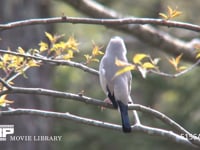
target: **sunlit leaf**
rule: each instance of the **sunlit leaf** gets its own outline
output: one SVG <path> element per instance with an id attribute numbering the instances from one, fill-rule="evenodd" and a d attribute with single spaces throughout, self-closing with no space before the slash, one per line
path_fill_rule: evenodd
<path id="1" fill-rule="evenodd" d="M 141 61 L 145 58 L 149 57 L 149 55 L 144 54 L 140 53 L 142 54 L 136 54 L 133 58 L 133 62 L 136 64 L 141 64 Z"/>
<path id="2" fill-rule="evenodd" d="M 4 54 L 2 60 L 5 64 L 6 63 L 11 60 L 12 60 L 13 56 L 13 55 L 8 54 Z"/>
<path id="3" fill-rule="evenodd" d="M 89 54 L 85 54 L 84 56 L 86 59 L 87 60 L 91 59 L 91 56 Z"/>
<path id="4" fill-rule="evenodd" d="M 101 51 L 100 50 L 99 46 L 95 45 L 94 46 L 92 52 L 93 57 L 94 56 L 102 55 L 105 54 Z"/>
<path id="5" fill-rule="evenodd" d="M 181 15 L 183 13 L 181 11 L 177 11 L 173 13 L 171 17 L 172 18 L 176 17 Z"/>
<path id="6" fill-rule="evenodd" d="M 172 9 L 169 5 L 167 8 L 167 13 L 159 13 L 159 14 L 163 19 L 168 20 L 175 17 L 179 16 L 183 13 L 182 12 L 177 10 L 178 8 L 177 7 L 174 9 Z"/>
<path id="7" fill-rule="evenodd" d="M 25 52 L 22 47 L 18 47 L 17 51 L 21 54 L 25 54 Z"/>
<path id="8" fill-rule="evenodd" d="M 159 13 L 159 14 L 164 20 L 168 20 L 169 19 L 167 15 L 163 13 Z"/>
<path id="9" fill-rule="evenodd" d="M 185 66 L 180 66 L 179 68 L 178 66 L 178 71 L 182 71 L 187 69 L 187 67 Z"/>
<path id="10" fill-rule="evenodd" d="M 155 69 L 156 67 L 156 66 L 149 62 L 144 62 L 146 63 L 142 64 L 142 67 L 146 69 Z"/>
<path id="11" fill-rule="evenodd" d="M 200 57 L 200 51 L 198 54 L 197 52 L 196 59 L 199 59 Z"/>
<path id="12" fill-rule="evenodd" d="M 72 59 L 74 56 L 73 55 L 73 51 L 71 50 L 69 50 L 67 54 L 63 55 L 63 59 L 68 60 Z"/>
<path id="13" fill-rule="evenodd" d="M 115 58 L 115 64 L 120 67 L 129 66 L 130 64 L 126 62 L 122 61 L 117 58 Z"/>
<path id="14" fill-rule="evenodd" d="M 177 56 L 175 60 L 177 65 L 178 64 L 179 64 L 181 58 L 183 54 L 181 54 Z"/>
<path id="15" fill-rule="evenodd" d="M 178 55 L 176 58 L 167 59 L 169 60 L 169 61 L 175 69 L 176 70 L 178 70 L 178 66 L 180 62 L 181 58 L 183 54 Z"/>
<path id="16" fill-rule="evenodd" d="M 38 62 L 37 61 L 32 59 L 33 60 L 29 60 L 27 64 L 29 67 L 36 67 L 40 66 Z"/>
<path id="17" fill-rule="evenodd" d="M 135 66 L 133 65 L 129 65 L 127 66 L 126 66 L 116 72 L 113 78 L 114 78 L 122 74 L 135 69 Z"/>
<path id="18" fill-rule="evenodd" d="M 45 32 L 45 34 L 48 39 L 52 44 L 53 42 L 54 44 L 55 40 L 52 34 L 51 34 L 47 32 Z"/>
<path id="19" fill-rule="evenodd" d="M 80 51 L 78 49 L 78 46 L 79 44 L 73 36 L 71 36 L 66 43 L 67 47 L 68 48 L 76 51 Z"/>
<path id="20" fill-rule="evenodd" d="M 170 15 L 173 13 L 173 9 L 169 6 L 167 8 L 169 16 Z"/>
<path id="21" fill-rule="evenodd" d="M 0 105 L 1 107 L 5 107 L 7 104 L 11 104 L 15 102 L 13 101 L 7 100 L 6 97 L 8 95 L 4 95 L 0 97 Z"/>
<path id="22" fill-rule="evenodd" d="M 42 52 L 48 50 L 48 44 L 44 42 L 41 41 L 39 44 L 40 48 L 40 52 Z"/>
<path id="23" fill-rule="evenodd" d="M 94 58 L 90 60 L 94 62 L 99 62 L 99 59 L 95 58 Z"/>

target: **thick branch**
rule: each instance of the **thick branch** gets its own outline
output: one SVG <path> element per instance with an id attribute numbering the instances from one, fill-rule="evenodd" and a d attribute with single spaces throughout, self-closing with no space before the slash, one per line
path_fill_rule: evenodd
<path id="1" fill-rule="evenodd" d="M 50 96 L 68 99 L 72 99 L 75 100 L 89 104 L 95 105 L 97 106 L 101 106 L 109 108 L 113 108 L 113 106 L 100 100 L 96 99 L 95 99 L 81 95 L 64 92 L 57 91 L 44 89 L 38 88 L 31 88 L 13 87 L 14 86 L 10 87 L 10 90 L 4 91 L 6 92 L 1 94 L 15 93 L 30 94 L 34 94 Z M 179 133 L 190 135 L 193 137 L 191 139 L 195 144 L 199 144 L 200 146 L 200 141 L 198 138 L 194 137 L 189 132 L 174 121 L 162 113 L 150 108 L 137 104 L 132 104 L 134 105 L 129 105 L 129 110 L 136 110 L 147 113 L 155 117 L 172 127 L 173 130 Z"/>
<path id="2" fill-rule="evenodd" d="M 1 111 L 0 114 L 2 116 L 21 115 L 33 115 L 46 117 L 50 117 L 60 119 L 64 119 L 73 121 L 78 123 L 85 124 L 98 127 L 110 129 L 114 130 L 121 131 L 121 126 L 119 125 L 109 123 L 101 121 L 90 119 L 78 116 L 68 113 L 61 113 L 48 111 L 44 111 L 33 109 L 22 109 L 18 108 L 20 109 L 12 109 L 8 111 Z M 168 131 L 161 129 L 149 127 L 141 125 L 136 125 L 132 127 L 133 134 L 135 130 L 135 132 L 145 133 L 150 135 L 154 135 L 164 137 L 170 139 L 170 140 L 175 142 L 181 144 L 191 147 L 196 147 L 196 146 L 192 144 L 189 140 L 170 131 Z"/>
<path id="3" fill-rule="evenodd" d="M 109 26 L 109 28 L 113 28 L 114 29 L 123 31 L 123 32 L 138 38 L 139 39 L 145 43 L 150 44 L 150 45 L 158 48 L 162 51 L 164 51 L 169 54 L 176 56 L 182 53 L 184 53 L 183 58 L 188 61 L 193 62 L 195 61 L 195 54 L 192 48 L 189 44 L 170 35 L 169 34 L 154 28 L 153 27 L 148 25 L 144 26 L 140 25 L 135 25 L 131 24 L 129 25 L 125 25 L 120 27 L 118 26 Z M 65 0 L 66 2 L 72 6 L 77 10 L 82 12 L 89 16 L 97 18 L 114 18 L 112 19 L 122 18 L 123 16 L 115 11 L 111 9 L 107 8 L 100 4 L 95 1 L 89 0 Z"/>
<path id="4" fill-rule="evenodd" d="M 109 108 L 113 108 L 113 106 L 100 100 L 95 99 L 81 95 L 63 92 L 51 90 L 44 89 L 38 88 L 26 88 L 10 86 L 10 85 L 8 86 L 8 83 L 4 82 L 5 85 L 4 86 L 9 87 L 9 89 L 0 93 L 0 95 L 5 94 L 16 93 L 29 94 L 33 94 L 50 96 L 68 99 L 72 99 L 75 100 L 89 104 L 92 104 L 97 106 L 101 106 Z M 155 117 L 172 127 L 173 130 L 179 133 L 186 134 L 190 137 L 191 142 L 197 145 L 200 145 L 200 143 L 199 139 L 194 136 L 185 129 L 178 124 L 174 121 L 168 117 L 161 113 L 157 111 L 147 107 L 135 104 L 133 105 L 129 105 L 129 109 L 132 110 L 138 110 L 149 114 Z"/>

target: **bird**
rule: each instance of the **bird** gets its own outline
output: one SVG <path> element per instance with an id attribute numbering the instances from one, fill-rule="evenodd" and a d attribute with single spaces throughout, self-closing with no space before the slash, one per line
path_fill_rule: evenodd
<path id="1" fill-rule="evenodd" d="M 125 72 L 121 75 L 115 76 L 116 72 L 120 69 L 120 66 L 117 66 L 115 63 L 116 58 L 124 62 L 128 62 L 126 55 L 127 54 L 127 50 L 124 42 L 122 38 L 118 36 L 111 38 L 106 48 L 106 49 L 105 53 L 100 62 L 99 69 L 99 76 L 100 84 L 104 92 L 110 100 L 112 103 L 114 108 L 119 110 L 121 117 L 122 125 L 122 129 L 124 133 L 128 133 L 131 132 L 131 126 L 128 113 L 128 104 L 133 102 L 130 95 L 131 89 L 132 75 L 130 71 Z"/>

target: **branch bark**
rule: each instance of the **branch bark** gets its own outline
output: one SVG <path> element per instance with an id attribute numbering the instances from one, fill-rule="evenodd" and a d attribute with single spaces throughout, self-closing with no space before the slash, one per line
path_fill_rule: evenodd
<path id="1" fill-rule="evenodd" d="M 172 55 L 176 56 L 182 53 L 184 54 L 183 57 L 184 60 L 192 62 L 195 62 L 195 53 L 189 43 L 181 40 L 168 34 L 163 31 L 156 29 L 153 27 L 149 25 L 141 26 L 143 25 L 135 25 L 131 24 L 129 25 L 125 25 L 120 27 L 118 26 L 107 26 L 110 28 L 117 30 L 119 30 L 132 36 L 136 37 L 143 42 L 155 47 L 159 48 L 160 50 Z M 110 18 L 115 19 L 124 17 L 124 15 L 120 14 L 119 13 L 100 4 L 95 1 L 89 0 L 65 0 L 65 2 L 69 4 L 73 7 L 78 11 L 82 12 L 87 15 L 96 18 Z"/>
<path id="2" fill-rule="evenodd" d="M 81 95 L 64 92 L 57 91 L 45 89 L 37 88 L 30 88 L 16 87 L 12 86 L 5 82 L 2 83 L 7 87 L 9 87 L 9 89 L 4 91 L 0 93 L 0 95 L 5 94 L 17 93 L 28 94 L 32 94 L 49 96 L 62 98 L 71 100 L 75 100 L 81 102 L 83 102 L 87 104 L 92 104 L 92 105 L 104 107 L 113 109 L 113 106 L 100 100 L 88 97 Z M 172 130 L 180 134 L 189 135 L 187 136 L 191 138 L 187 139 L 192 143 L 200 146 L 200 139 L 195 136 L 192 135 L 192 134 L 177 123 L 165 115 L 160 112 L 155 110 L 151 108 L 146 107 L 138 104 L 133 104 L 129 105 L 129 110 L 137 110 L 148 114 L 151 115 L 160 120 L 171 127 L 172 127 Z M 135 124 L 140 126 L 142 124 L 138 123 L 140 124 Z M 1 79 L 0 82 L 2 81 Z"/>
<path id="3" fill-rule="evenodd" d="M 63 113 L 47 111 L 32 109 L 20 109 L 22 108 L 14 109 L 13 108 L 8 111 L 1 111 L 0 114 L 2 116 L 22 115 L 33 115 L 45 117 L 50 117 L 60 119 L 64 119 L 69 120 L 83 124 L 99 127 L 113 130 L 120 131 L 122 130 L 120 125 L 109 123 L 97 120 L 91 119 L 86 118 L 74 115 L 67 112 L 68 113 Z M 167 131 L 167 130 L 150 127 L 139 124 L 140 125 L 137 124 L 132 126 L 132 133 L 136 132 L 143 133 L 150 135 L 158 136 L 170 139 L 170 140 L 180 144 L 182 144 L 189 147 L 198 148 L 197 146 L 193 144 L 186 138 L 182 136 L 176 134 L 171 131 Z"/>

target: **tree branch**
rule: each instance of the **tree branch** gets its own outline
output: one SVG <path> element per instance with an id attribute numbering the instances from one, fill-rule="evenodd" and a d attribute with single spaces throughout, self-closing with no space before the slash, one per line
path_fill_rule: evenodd
<path id="1" fill-rule="evenodd" d="M 36 59 L 34 60 L 39 60 L 43 62 L 43 63 L 47 63 L 57 65 L 64 65 L 78 68 L 82 70 L 90 73 L 94 75 L 98 75 L 99 74 L 97 70 L 94 69 L 80 63 L 75 62 L 68 60 L 57 60 L 48 58 L 44 56 L 45 57 L 31 55 L 29 54 L 19 54 L 21 53 L 11 51 L 5 50 L 0 49 L 0 53 L 7 54 L 9 54 L 22 57 Z"/>
<path id="2" fill-rule="evenodd" d="M 192 62 L 196 61 L 195 60 L 195 52 L 193 51 L 193 47 L 188 43 L 172 36 L 165 32 L 157 29 L 149 25 L 141 26 L 143 25 L 137 25 L 129 24 L 131 25 L 117 26 L 107 26 L 110 28 L 117 30 L 119 30 L 132 36 L 136 37 L 143 42 L 155 47 L 159 48 L 160 50 L 172 55 L 176 56 L 181 54 L 182 53 L 184 54 L 182 59 Z M 65 2 L 69 4 L 77 10 L 82 12 L 89 16 L 96 18 L 113 18 L 111 19 L 123 18 L 124 16 L 115 11 L 104 6 L 92 0 L 65 0 Z"/>
<path id="3" fill-rule="evenodd" d="M 144 25 L 145 24 L 158 25 L 162 26 L 180 28 L 185 29 L 197 32 L 200 32 L 200 26 L 188 23 L 160 19 L 145 18 L 141 18 L 129 17 L 123 18 L 117 19 L 119 18 L 113 19 L 103 19 L 87 18 L 73 17 L 64 16 L 60 17 L 44 18 L 30 19 L 19 21 L 13 22 L 5 24 L 0 24 L 0 30 L 6 30 L 18 27 L 33 25 L 42 24 L 59 23 L 63 23 L 82 24 L 86 24 L 105 25 L 113 25 L 117 26 L 131 24 L 140 24 Z"/>
<path id="4" fill-rule="evenodd" d="M 80 123 L 93 126 L 109 129 L 113 130 L 120 131 L 122 130 L 120 125 L 114 124 L 109 123 L 101 121 L 90 119 L 74 115 L 67 112 L 68 113 L 61 113 L 57 112 L 45 111 L 33 109 L 23 109 L 17 108 L 19 109 L 13 109 L 13 108 L 8 111 L 1 111 L 0 114 L 2 116 L 22 115 L 33 115 L 45 117 L 50 117 L 60 119 L 64 119 L 69 120 Z M 177 143 L 185 145 L 190 147 L 197 148 L 197 146 L 193 144 L 186 138 L 182 136 L 176 134 L 171 131 L 167 131 L 163 129 L 161 129 L 149 127 L 142 125 L 135 125 L 133 126 L 132 127 L 132 133 L 137 132 L 143 133 L 151 135 L 159 136 L 167 138 Z"/>
<path id="5" fill-rule="evenodd" d="M 132 104 L 134 105 L 129 105 L 129 109 L 132 110 L 132 109 L 136 110 L 141 111 L 150 115 L 151 115 L 160 120 L 171 127 L 172 127 L 172 130 L 180 134 L 186 135 L 188 136 L 190 141 L 195 144 L 200 146 L 200 139 L 197 137 L 193 135 L 188 131 L 181 126 L 173 120 L 164 114 L 158 111 L 148 107 L 142 105 L 136 104 Z"/>
<path id="6" fill-rule="evenodd" d="M 70 99 L 85 103 L 90 104 L 97 106 L 102 106 L 108 108 L 112 108 L 113 110 L 113 106 L 110 104 L 109 104 L 97 99 L 95 99 L 81 95 L 64 92 L 57 91 L 44 89 L 38 88 L 26 88 L 10 86 L 10 89 L 2 92 L 1 91 L 0 95 L 3 94 L 19 93 L 26 94 L 35 94 L 40 95 L 51 96 L 61 98 Z M 165 123 L 170 126 L 171 126 L 174 131 L 177 132 L 181 134 L 186 134 L 190 137 L 191 142 L 195 144 L 200 145 L 200 140 L 178 124 L 174 121 L 162 113 L 150 108 L 137 104 L 131 104 L 133 105 L 129 105 L 129 110 L 136 110 L 147 113 L 157 118 Z M 6 85 L 7 87 L 7 82 Z"/>

